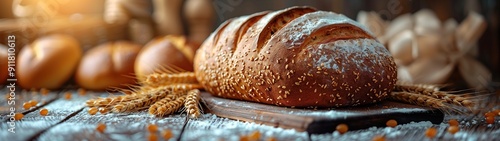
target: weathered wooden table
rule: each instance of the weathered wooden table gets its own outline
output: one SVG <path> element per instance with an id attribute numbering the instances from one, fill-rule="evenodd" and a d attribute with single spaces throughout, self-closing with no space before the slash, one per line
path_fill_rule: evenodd
<path id="1" fill-rule="evenodd" d="M 436 139 L 441 140 L 500 140 L 500 116 L 496 118 L 495 124 L 486 124 L 482 115 L 445 113 L 445 118 L 433 123 L 428 121 L 405 123 L 394 128 L 384 127 L 374 127 L 348 132 L 342 135 L 337 132 L 317 134 L 309 134 L 303 131 L 234 120 L 220 117 L 210 113 L 203 114 L 201 118 L 188 120 L 184 114 L 179 114 L 160 118 L 151 116 L 145 112 L 141 112 L 121 114 L 114 113 L 89 115 L 83 102 L 93 97 L 105 96 L 109 93 L 97 92 L 88 92 L 84 95 L 78 94 L 75 89 L 52 91 L 45 95 L 36 92 L 16 90 L 15 103 L 9 103 L 6 94 L 9 90 L 4 87 L 0 90 L 1 97 L 0 102 L 0 113 L 2 121 L 0 125 L 0 141 L 25 140 L 121 140 L 147 140 L 150 134 L 145 128 L 150 124 L 155 124 L 160 128 L 157 134 L 159 140 L 166 140 L 160 136 L 160 131 L 171 130 L 174 136 L 168 140 L 240 140 L 240 136 L 249 134 L 256 131 L 261 133 L 260 141 L 272 138 L 279 140 L 370 140 L 377 135 L 383 135 L 388 140 L 427 140 L 423 132 L 430 127 L 435 127 L 439 130 Z M 447 121 L 452 118 L 461 120 L 460 131 L 453 135 L 447 132 Z M 487 107 L 499 109 L 500 96 L 492 93 L 489 97 L 489 103 L 484 103 Z M 20 121 L 10 122 L 11 108 L 16 108 L 15 112 L 21 112 L 26 116 Z M 22 107 L 23 103 L 30 100 L 36 100 L 39 104 L 35 107 L 25 111 Z M 105 123 L 107 127 L 103 133 L 96 131 L 97 123 Z M 47 116 L 40 116 L 39 111 L 44 108 L 50 111 Z M 66 99 L 63 94 L 67 92 L 73 93 L 71 99 Z M 213 109 L 225 105 L 215 105 L 211 104 Z M 254 122 L 265 123 L 264 118 Z M 355 119 L 361 122 L 369 119 Z"/>

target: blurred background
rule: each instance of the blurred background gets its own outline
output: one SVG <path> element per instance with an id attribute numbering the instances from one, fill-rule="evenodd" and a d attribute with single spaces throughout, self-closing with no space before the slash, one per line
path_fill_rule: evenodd
<path id="1" fill-rule="evenodd" d="M 29 5 L 40 7 L 36 0 L 1 0 L 0 5 L 0 44 L 7 44 L 6 39 L 8 35 L 16 35 L 18 40 L 16 42 L 19 48 L 41 36 L 53 33 L 66 33 L 74 36 L 81 42 L 84 49 L 91 48 L 102 43 L 117 40 L 130 40 L 143 45 L 154 37 L 167 34 L 183 34 L 187 36 L 197 34 L 190 27 L 189 16 L 185 16 L 187 9 L 194 9 L 185 6 L 194 1 L 203 1 L 192 7 L 205 7 L 192 10 L 205 18 L 210 18 L 206 26 L 211 27 L 207 30 L 212 31 L 226 20 L 238 16 L 246 15 L 265 10 L 277 10 L 293 6 L 311 6 L 320 10 L 331 11 L 343 14 L 355 20 L 359 20 L 358 14 L 362 11 L 373 11 L 385 27 L 389 28 L 392 20 L 409 13 L 413 14 L 423 9 L 430 9 L 440 23 L 439 27 L 444 28 L 447 20 L 454 19 L 457 27 L 468 18 L 470 11 L 475 11 L 484 18 L 486 25 L 484 29 L 478 28 L 478 38 L 472 48 L 477 48 L 470 58 L 476 60 L 486 68 L 490 74 L 474 71 L 469 73 L 461 71 L 459 63 L 452 65 L 452 69 L 445 81 L 439 81 L 439 83 L 452 83 L 460 87 L 467 87 L 467 79 L 463 75 L 476 75 L 476 73 L 491 77 L 491 82 L 488 86 L 498 87 L 500 80 L 500 57 L 498 19 L 499 2 L 495 0 L 382 0 L 375 1 L 365 0 L 317 0 L 313 1 L 293 0 L 246 0 L 166 0 L 162 3 L 157 0 L 142 3 L 138 0 L 87 0 L 83 1 L 63 0 L 47 0 L 44 7 L 58 10 L 48 12 L 44 15 L 29 13 Z M 159 12 L 168 12 L 170 7 L 178 12 L 170 15 L 178 16 L 177 20 L 163 20 L 167 24 L 180 22 L 181 26 L 174 28 L 178 31 L 163 31 L 160 24 L 155 21 Z M 122 4 L 118 7 L 124 8 L 123 12 L 126 16 L 115 14 L 126 18 L 124 22 L 119 19 L 106 19 L 106 13 L 110 12 L 112 2 Z M 198 37 L 192 39 L 202 42 L 205 35 Z M 410 67 L 411 63 L 401 63 L 397 65 Z M 161 4 L 167 9 L 158 10 Z M 468 31 L 463 34 L 473 34 L 475 31 Z M 386 46 L 391 42 L 391 39 L 386 39 Z M 415 62 L 419 57 L 413 57 L 411 62 Z M 369 25 L 373 16 L 368 16 Z M 410 34 L 417 37 L 422 35 Z M 15 6 L 22 7 L 16 10 Z M 130 23 L 138 23 L 133 25 Z M 138 37 L 138 35 L 146 35 Z"/>

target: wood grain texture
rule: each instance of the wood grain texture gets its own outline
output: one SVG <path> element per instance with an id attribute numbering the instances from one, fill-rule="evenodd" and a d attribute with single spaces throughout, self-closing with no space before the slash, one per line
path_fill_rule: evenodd
<path id="1" fill-rule="evenodd" d="M 238 112 L 231 115 L 245 113 L 252 114 L 256 123 L 238 120 L 229 119 L 205 112 L 200 118 L 187 121 L 185 130 L 182 130 L 186 117 L 185 113 L 159 118 L 150 116 L 146 111 L 119 114 L 109 113 L 104 115 L 98 114 L 90 116 L 84 106 L 84 101 L 90 98 L 100 96 L 107 96 L 107 93 L 97 93 L 89 92 L 84 96 L 79 95 L 72 89 L 73 94 L 71 99 L 67 100 L 62 95 L 65 91 L 56 91 L 49 93 L 48 97 L 56 97 L 54 101 L 37 109 L 27 113 L 22 121 L 16 121 L 16 135 L 7 131 L 8 123 L 0 121 L 0 140 L 103 140 L 146 140 L 150 133 L 145 129 L 148 124 L 153 123 L 159 127 L 158 140 L 164 140 L 159 132 L 170 128 L 174 134 L 170 141 L 179 139 L 188 141 L 195 140 L 239 140 L 243 136 L 259 130 L 261 134 L 260 140 L 266 140 L 272 137 L 278 140 L 371 140 L 373 136 L 384 135 L 387 140 L 426 140 L 424 133 L 427 128 L 434 127 L 438 128 L 437 140 L 495 140 L 500 134 L 500 119 L 497 118 L 495 124 L 489 125 L 484 122 L 484 116 L 480 113 L 475 115 L 470 113 L 462 114 L 454 114 L 446 113 L 444 120 L 440 119 L 437 123 L 429 122 L 437 119 L 420 122 L 412 122 L 404 124 L 398 120 L 403 117 L 412 119 L 416 118 L 407 116 L 412 114 L 395 115 L 399 123 L 396 128 L 378 127 L 372 127 L 360 130 L 353 130 L 341 135 L 336 132 L 320 134 L 312 134 L 294 129 L 290 129 L 260 124 L 264 120 L 274 120 L 269 116 L 269 112 L 260 112 L 256 114 L 256 107 L 248 107 L 248 104 L 237 107 L 226 108 L 227 112 Z M 271 111 L 276 115 L 292 114 L 297 117 L 316 120 L 321 118 L 330 119 L 337 116 L 337 120 L 343 120 L 360 123 L 375 120 L 369 118 L 371 114 L 361 115 L 362 119 L 355 119 L 355 114 L 359 115 L 367 110 L 374 111 L 379 110 L 378 115 L 386 115 L 390 112 L 397 112 L 393 106 L 384 107 L 378 104 L 363 108 L 336 109 L 325 112 L 325 110 L 310 110 L 285 108 L 279 107 Z M 489 95 L 489 103 L 483 103 L 480 107 L 489 107 L 484 110 L 500 109 L 500 93 L 496 95 Z M 460 123 L 460 131 L 454 135 L 447 133 L 448 119 L 457 119 Z M 320 125 L 325 124 L 325 126 L 316 128 L 322 130 L 333 130 L 332 120 L 318 123 Z M 99 122 L 107 125 L 107 130 L 103 133 L 98 132 L 94 129 Z M 39 114 L 41 108 L 49 109 L 49 115 L 44 117 Z M 421 111 L 419 107 L 409 107 L 401 110 L 408 111 Z M 231 102 L 224 101 L 217 106 L 231 105 Z M 292 123 L 282 122 L 279 126 Z M 270 105 L 259 105 L 262 107 L 267 107 Z M 0 92 L 5 92 L 5 89 L 0 89 Z M 297 120 L 291 116 L 287 118 Z M 387 117 L 381 116 L 382 119 Z"/>
<path id="2" fill-rule="evenodd" d="M 58 93 L 59 92 L 48 92 L 50 93 L 46 95 L 42 95 L 37 91 L 33 91 L 19 90 L 19 88 L 16 88 L 15 95 L 10 99 L 6 96 L 11 92 L 7 89 L 2 89 L 0 92 L 1 96 L 0 101 L 0 112 L 1 120 L 3 121 L 7 120 L 7 115 L 9 115 L 11 111 L 10 112 L 10 108 L 14 108 L 16 112 L 26 114 L 35 110 L 46 104 L 51 102 L 57 99 Z M 35 100 L 38 104 L 32 108 L 30 109 L 24 109 L 22 104 L 31 100 Z M 8 102 L 12 100 L 14 100 L 14 102 Z M 10 94 L 9 97 L 11 97 Z"/>
<path id="3" fill-rule="evenodd" d="M 1 131 L 0 136 L 4 137 L 8 139 L 17 140 L 29 140 L 36 139 L 38 135 L 44 132 L 45 130 L 54 126 L 68 118 L 72 114 L 82 109 L 84 105 L 84 101 L 89 98 L 79 98 L 76 93 L 76 91 L 71 91 L 72 93 L 73 100 L 67 100 L 63 98 L 59 98 L 60 91 L 53 92 L 49 92 L 49 94 L 45 96 L 38 94 L 34 94 L 27 92 L 22 92 L 16 96 L 17 100 L 15 106 L 21 105 L 20 109 L 22 108 L 23 101 L 28 101 L 34 99 L 40 99 L 39 101 L 47 99 L 52 100 L 46 103 L 48 104 L 42 104 L 43 108 L 49 109 L 49 114 L 46 116 L 41 116 L 38 112 L 42 109 L 39 107 L 35 107 L 30 110 L 18 110 L 25 115 L 20 121 L 15 121 L 13 125 L 15 125 L 15 133 L 7 132 L 3 132 L 11 128 L 10 123 L 7 122 L 10 117 L 2 115 L 2 119 L 4 120 L 0 126 Z M 7 105 L 2 105 L 3 108 Z"/>

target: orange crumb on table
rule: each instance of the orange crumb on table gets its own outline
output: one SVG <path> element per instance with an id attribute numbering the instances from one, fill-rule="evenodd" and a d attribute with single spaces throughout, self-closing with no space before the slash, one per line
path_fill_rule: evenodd
<path id="1" fill-rule="evenodd" d="M 486 123 L 491 124 L 493 124 L 495 121 L 495 117 L 493 116 L 489 116 L 485 118 L 486 122 Z"/>
<path id="2" fill-rule="evenodd" d="M 30 102 L 26 102 L 24 103 L 23 104 L 23 108 L 26 110 L 28 110 L 32 107 Z"/>
<path id="3" fill-rule="evenodd" d="M 14 115 L 14 119 L 17 120 L 21 120 L 24 116 L 25 115 L 21 113 L 17 113 Z"/>
<path id="4" fill-rule="evenodd" d="M 64 95 L 64 97 L 66 100 L 70 100 L 72 96 L 71 92 L 66 92 Z"/>
<path id="5" fill-rule="evenodd" d="M 459 131 L 459 127 L 457 126 L 452 126 L 448 127 L 448 132 L 452 134 L 454 134 Z"/>
<path id="6" fill-rule="evenodd" d="M 157 132 L 158 131 L 158 127 L 154 124 L 150 124 L 147 126 L 147 130 L 150 132 Z"/>
<path id="7" fill-rule="evenodd" d="M 389 119 L 386 123 L 387 128 L 388 127 L 392 127 L 393 128 L 397 126 L 397 124 L 398 124 L 396 120 L 392 119 L 390 121 Z"/>
<path id="8" fill-rule="evenodd" d="M 458 126 L 459 124 L 459 122 L 455 119 L 450 119 L 448 122 L 449 125 L 452 126 Z"/>
<path id="9" fill-rule="evenodd" d="M 44 116 L 48 115 L 48 109 L 44 108 L 40 110 L 40 115 Z"/>
<path id="10" fill-rule="evenodd" d="M 100 123 L 96 126 L 96 130 L 99 132 L 103 133 L 105 131 L 106 127 L 106 125 L 101 123 Z"/>
<path id="11" fill-rule="evenodd" d="M 173 134 L 171 130 L 167 129 L 168 130 L 164 130 L 162 133 L 162 137 L 166 140 L 167 140 L 173 137 Z"/>
<path id="12" fill-rule="evenodd" d="M 425 133 L 426 137 L 430 138 L 434 138 L 435 137 L 437 133 L 437 129 L 433 127 L 431 127 L 427 129 Z"/>
<path id="13" fill-rule="evenodd" d="M 348 126 L 345 124 L 340 124 L 336 126 L 336 131 L 337 131 L 341 134 L 343 134 L 347 132 L 348 130 Z"/>

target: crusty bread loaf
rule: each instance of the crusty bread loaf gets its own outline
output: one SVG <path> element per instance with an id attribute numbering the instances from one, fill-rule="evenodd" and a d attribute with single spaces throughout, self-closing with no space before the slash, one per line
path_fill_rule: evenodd
<path id="1" fill-rule="evenodd" d="M 123 88 L 129 85 L 135 84 L 136 80 L 133 76 L 134 74 L 134 63 L 137 55 L 141 47 L 140 45 L 125 41 L 117 41 L 103 44 L 91 49 L 86 52 L 81 61 L 75 74 L 75 79 L 77 84 L 83 88 L 91 90 L 109 90 L 109 88 Z"/>
<path id="2" fill-rule="evenodd" d="M 22 48 L 18 55 L 16 65 L 16 75 L 20 86 L 27 89 L 32 88 L 37 88 L 58 89 L 71 77 L 82 55 L 82 51 L 78 40 L 70 36 L 61 34 L 57 34 L 55 35 L 47 35 L 36 40 L 32 43 Z"/>
<path id="3" fill-rule="evenodd" d="M 186 71 L 193 71 L 193 62 L 195 50 L 199 48 L 199 44 L 188 41 L 184 36 L 167 35 L 167 36 L 160 37 L 152 40 L 145 45 L 141 50 L 136 59 L 135 64 L 135 72 L 137 77 L 141 82 L 145 80 L 145 76 L 153 73 L 159 70 L 163 67 L 170 66 L 174 66 L 178 68 L 182 69 Z"/>
<path id="4" fill-rule="evenodd" d="M 383 45 L 374 39 L 373 35 L 362 26 L 342 15 L 329 12 L 319 11 L 306 7 L 293 7 L 286 9 L 268 13 L 264 12 L 232 19 L 227 21 L 208 37 L 197 52 L 195 58 L 194 67 L 197 78 L 206 90 L 217 96 L 228 98 L 285 106 L 298 107 L 329 107 L 348 106 L 372 103 L 385 99 L 393 88 L 397 79 L 396 67 L 392 57 Z"/>

